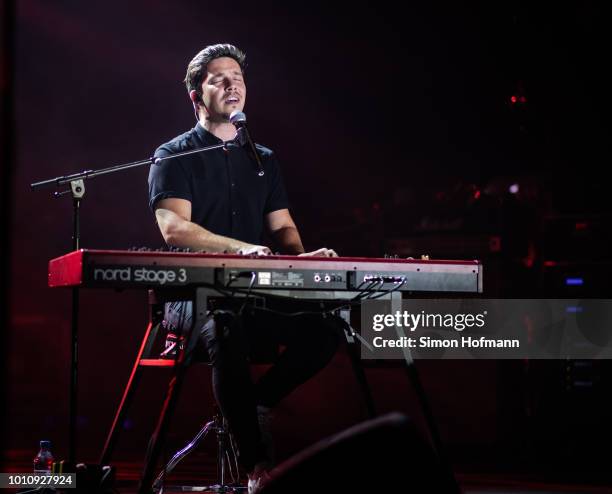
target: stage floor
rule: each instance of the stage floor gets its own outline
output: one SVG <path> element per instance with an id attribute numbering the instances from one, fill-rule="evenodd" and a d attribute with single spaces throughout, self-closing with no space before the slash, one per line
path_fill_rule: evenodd
<path id="1" fill-rule="evenodd" d="M 544 476 L 533 474 L 479 472 L 475 471 L 465 472 L 457 471 L 456 476 L 465 494 L 612 494 L 612 483 L 593 482 L 589 479 L 561 481 L 562 471 L 555 480 L 555 475 L 548 474 Z M 216 467 L 213 457 L 203 452 L 194 452 L 191 457 L 180 464 L 168 479 L 168 485 L 193 485 L 198 486 L 217 484 Z M 142 460 L 112 462 L 117 471 L 115 487 L 118 494 L 136 494 L 142 467 Z M 28 472 L 31 468 L 30 451 L 11 450 L 5 454 L 2 470 L 6 472 Z M 409 478 L 404 489 L 398 485 L 398 492 L 411 492 Z M 165 489 L 165 494 L 169 494 L 182 491 Z M 247 482 L 244 477 L 241 482 Z"/>

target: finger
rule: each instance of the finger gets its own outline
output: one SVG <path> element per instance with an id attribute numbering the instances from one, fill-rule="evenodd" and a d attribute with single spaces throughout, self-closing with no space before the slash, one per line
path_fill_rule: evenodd
<path id="1" fill-rule="evenodd" d="M 328 256 L 331 257 L 339 257 L 338 255 L 333 249 L 329 249 L 328 252 Z"/>

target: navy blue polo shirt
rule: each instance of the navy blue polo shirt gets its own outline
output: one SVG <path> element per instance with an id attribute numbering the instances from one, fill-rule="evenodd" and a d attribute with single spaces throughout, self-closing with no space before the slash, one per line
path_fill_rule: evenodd
<path id="1" fill-rule="evenodd" d="M 162 161 L 159 165 L 151 165 L 149 173 L 149 206 L 153 212 L 158 201 L 167 198 L 178 198 L 190 201 L 192 206 L 192 216 L 191 221 L 214 233 L 254 244 L 262 243 L 265 215 L 276 210 L 288 208 L 288 202 L 277 159 L 271 150 L 257 144 L 264 171 L 264 176 L 258 176 L 259 168 L 245 147 L 230 146 L 227 151 L 219 149 Z M 154 156 L 159 157 L 196 148 L 218 144 L 224 142 L 205 129 L 198 123 L 194 128 L 157 148 Z"/>

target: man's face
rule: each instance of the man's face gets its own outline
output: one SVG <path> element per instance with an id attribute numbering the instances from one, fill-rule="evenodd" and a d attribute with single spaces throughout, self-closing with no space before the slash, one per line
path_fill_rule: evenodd
<path id="1" fill-rule="evenodd" d="M 233 58 L 227 57 L 222 57 L 212 60 L 207 66 L 207 74 L 202 83 L 202 99 L 208 115 L 209 120 L 217 122 L 227 121 L 231 113 L 235 110 L 242 111 L 244 107 L 246 96 L 246 87 L 240 66 Z"/>

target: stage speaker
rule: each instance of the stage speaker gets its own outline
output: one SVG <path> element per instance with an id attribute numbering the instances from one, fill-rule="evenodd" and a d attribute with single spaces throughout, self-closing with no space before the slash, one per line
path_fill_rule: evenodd
<path id="1" fill-rule="evenodd" d="M 411 421 L 403 414 L 391 413 L 362 423 L 322 440 L 285 461 L 272 471 L 270 481 L 260 490 L 261 494 L 284 494 L 356 492 L 397 492 L 448 494 L 461 492 L 452 473 L 441 462 L 429 444 L 418 432 Z"/>

